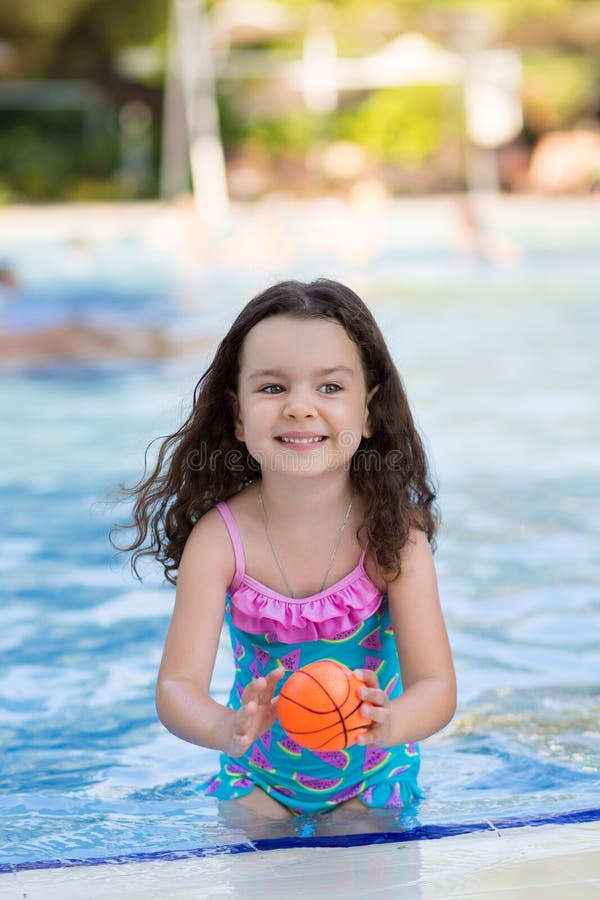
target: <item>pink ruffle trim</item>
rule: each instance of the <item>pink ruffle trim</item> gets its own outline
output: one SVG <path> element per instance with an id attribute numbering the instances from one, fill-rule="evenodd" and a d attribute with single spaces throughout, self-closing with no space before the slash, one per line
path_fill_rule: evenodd
<path id="1" fill-rule="evenodd" d="M 255 587 L 244 577 L 240 586 L 231 594 L 231 612 L 233 624 L 239 629 L 252 634 L 270 634 L 273 639 L 286 643 L 303 642 L 321 639 L 331 639 L 346 632 L 351 632 L 378 609 L 383 595 L 363 570 L 347 584 L 339 583 L 330 589 L 303 600 L 294 600 L 275 593 L 267 594 Z"/>

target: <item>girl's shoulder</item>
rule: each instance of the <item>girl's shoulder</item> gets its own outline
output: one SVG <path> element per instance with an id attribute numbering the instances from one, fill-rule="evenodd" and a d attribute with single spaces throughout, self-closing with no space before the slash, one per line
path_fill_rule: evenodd
<path id="1" fill-rule="evenodd" d="M 415 527 L 410 530 L 408 539 L 401 550 L 401 573 L 392 579 L 386 576 L 384 570 L 377 561 L 374 545 L 370 544 L 365 556 L 364 567 L 367 574 L 381 592 L 388 592 L 390 584 L 399 582 L 405 572 L 420 564 L 422 560 L 431 558 L 431 549 L 424 531 Z"/>
<path id="2" fill-rule="evenodd" d="M 260 530 L 262 527 L 262 520 L 258 512 L 257 488 L 255 484 L 250 484 L 226 500 L 226 504 L 236 523 L 245 532 L 253 532 L 255 529 Z"/>
<path id="3" fill-rule="evenodd" d="M 227 526 L 217 507 L 213 507 L 205 513 L 194 525 L 187 539 L 183 556 L 201 561 L 209 561 L 211 568 L 216 568 L 221 572 L 228 583 L 232 581 L 235 573 L 236 565 L 234 550 Z"/>
<path id="4" fill-rule="evenodd" d="M 226 500 L 226 505 L 233 519 L 233 523 L 228 523 L 216 505 L 207 511 L 195 524 L 188 538 L 188 542 L 197 547 L 202 546 L 204 551 L 210 550 L 220 562 L 226 564 L 233 580 L 236 569 L 234 542 L 239 539 L 240 529 L 251 534 L 253 530 L 261 522 L 256 520 L 255 505 L 252 501 L 252 486 L 249 486 Z"/>

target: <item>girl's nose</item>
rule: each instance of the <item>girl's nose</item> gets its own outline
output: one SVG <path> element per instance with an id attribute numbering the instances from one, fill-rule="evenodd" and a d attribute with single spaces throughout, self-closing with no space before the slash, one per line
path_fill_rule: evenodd
<path id="1" fill-rule="evenodd" d="M 302 390 L 290 390 L 288 393 L 284 410 L 285 415 L 294 418 L 309 417 L 313 418 L 316 414 L 314 399 L 308 391 Z"/>

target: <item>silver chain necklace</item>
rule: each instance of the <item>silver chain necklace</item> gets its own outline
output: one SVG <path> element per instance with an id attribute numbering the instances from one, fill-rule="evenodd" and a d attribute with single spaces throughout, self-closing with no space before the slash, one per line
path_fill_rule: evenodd
<path id="1" fill-rule="evenodd" d="M 287 579 L 278 553 L 271 535 L 266 510 L 262 496 L 260 483 L 258 489 L 258 495 L 263 517 L 266 533 L 274 556 L 289 596 L 293 599 L 297 599 L 291 589 Z M 334 562 L 353 504 L 353 497 L 352 495 L 347 509 L 330 558 L 329 562 L 319 593 L 323 591 L 330 571 Z"/>

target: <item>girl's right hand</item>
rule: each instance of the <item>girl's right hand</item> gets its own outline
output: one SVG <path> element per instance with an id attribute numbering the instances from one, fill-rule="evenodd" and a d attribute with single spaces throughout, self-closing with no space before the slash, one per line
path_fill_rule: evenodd
<path id="1" fill-rule="evenodd" d="M 250 682 L 245 688 L 242 695 L 242 705 L 234 714 L 231 721 L 231 736 L 225 751 L 228 755 L 235 757 L 243 755 L 251 744 L 272 726 L 276 718 L 276 707 L 277 699 L 273 696 L 277 684 L 285 674 L 285 670 L 279 667 L 266 675 Z"/>

